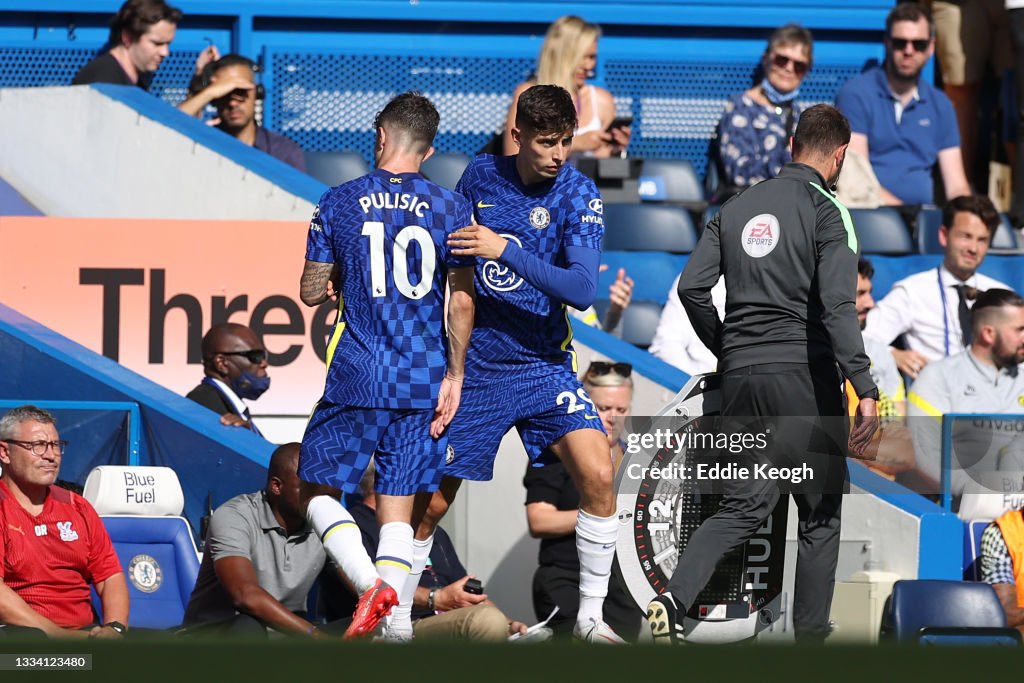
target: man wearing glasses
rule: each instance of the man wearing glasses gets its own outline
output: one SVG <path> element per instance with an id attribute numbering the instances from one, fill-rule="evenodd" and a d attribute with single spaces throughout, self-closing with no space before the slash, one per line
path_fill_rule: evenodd
<path id="1" fill-rule="evenodd" d="M 20 406 L 0 418 L 0 618 L 0 634 L 33 628 L 55 638 L 119 638 L 125 634 L 129 611 L 129 595 L 125 577 L 109 537 L 95 510 L 83 497 L 55 485 L 67 442 L 60 440 L 52 414 L 33 406 Z M 90 596 L 90 583 L 100 597 L 104 623 L 96 626 Z"/>
<path id="2" fill-rule="evenodd" d="M 188 398 L 220 414 L 222 425 L 243 427 L 261 435 L 252 420 L 250 412 L 243 399 L 256 400 L 269 388 L 270 379 L 267 373 L 267 352 L 254 332 L 246 326 L 233 323 L 222 323 L 212 327 L 202 339 L 204 377 L 201 383 L 187 394 Z"/>
<path id="3" fill-rule="evenodd" d="M 879 193 L 882 203 L 892 205 L 933 203 L 932 167 L 938 162 L 947 199 L 971 193 L 965 174 L 955 111 L 948 97 L 919 76 L 934 51 L 934 22 L 925 9 L 915 3 L 901 3 L 892 10 L 886 20 L 886 56 L 884 65 L 873 68 L 847 82 L 836 97 L 836 105 L 849 120 L 852 132 L 849 150 L 868 160 L 881 186 Z"/>

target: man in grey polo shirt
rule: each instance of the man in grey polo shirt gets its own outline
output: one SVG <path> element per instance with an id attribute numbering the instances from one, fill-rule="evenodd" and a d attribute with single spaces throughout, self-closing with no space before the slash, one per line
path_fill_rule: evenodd
<path id="1" fill-rule="evenodd" d="M 289 443 L 276 449 L 270 460 L 266 487 L 262 491 L 236 496 L 219 507 L 213 514 L 207 536 L 205 553 L 196 584 L 185 612 L 185 625 L 190 631 L 199 629 L 235 633 L 265 633 L 269 630 L 317 637 L 324 634 L 305 617 L 307 595 L 325 564 L 326 554 L 317 536 L 308 525 L 299 507 L 299 481 L 297 475 L 299 443 Z"/>
<path id="2" fill-rule="evenodd" d="M 1024 360 L 1024 300 L 1014 292 L 1004 289 L 989 289 L 978 296 L 971 312 L 973 337 L 970 346 L 959 354 L 930 363 L 924 367 L 909 391 L 909 415 L 918 467 L 930 479 L 931 493 L 938 492 L 941 467 L 941 418 L 946 413 L 979 413 L 1017 415 L 1024 414 L 1024 376 L 1020 372 L 1020 365 Z M 979 485 L 991 488 L 992 482 L 1004 478 L 1002 474 L 1017 470 L 1024 450 L 1024 436 L 1018 429 L 1024 427 L 1023 421 L 993 417 L 959 422 L 954 427 L 953 458 L 951 476 L 952 495 L 957 502 L 965 490 L 977 490 Z"/>

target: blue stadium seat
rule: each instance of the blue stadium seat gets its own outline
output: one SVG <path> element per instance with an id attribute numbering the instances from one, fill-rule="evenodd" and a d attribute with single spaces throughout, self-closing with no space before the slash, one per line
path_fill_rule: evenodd
<path id="1" fill-rule="evenodd" d="M 690 161 L 683 159 L 669 159 L 647 158 L 643 161 L 640 176 L 640 199 L 650 201 L 687 202 L 704 202 L 704 189 Z"/>
<path id="2" fill-rule="evenodd" d="M 707 224 L 714 218 L 721 208 L 721 205 L 717 204 L 709 204 L 703 212 L 701 220 L 701 225 L 698 226 L 698 233 L 702 233 Z"/>
<path id="3" fill-rule="evenodd" d="M 605 233 L 604 240 L 604 250 L 631 251 L 658 251 L 678 254 L 692 252 L 697 242 L 697 235 L 691 216 L 684 209 L 670 206 L 650 204 L 604 204 Z"/>
<path id="4" fill-rule="evenodd" d="M 444 187 L 454 190 L 470 160 L 468 155 L 461 153 L 449 153 L 441 154 L 435 153 L 424 162 L 421 168 L 422 174 L 430 180 Z"/>
<path id="5" fill-rule="evenodd" d="M 622 324 L 622 340 L 641 348 L 645 349 L 649 347 L 656 331 L 663 307 L 658 303 L 650 301 L 633 301 L 623 313 Z"/>
<path id="6" fill-rule="evenodd" d="M 1006 627 L 1005 615 L 999 600 L 992 586 L 984 583 L 943 580 L 900 580 L 895 583 L 883 616 L 883 634 L 902 642 L 917 642 L 924 628 L 956 628 L 968 633 L 971 628 L 1002 629 Z"/>
<path id="7" fill-rule="evenodd" d="M 367 174 L 370 169 L 362 155 L 357 152 L 344 150 L 345 151 L 305 151 L 305 157 L 308 174 L 332 187 L 349 181 Z"/>
<path id="8" fill-rule="evenodd" d="M 180 516 L 184 500 L 180 484 L 174 470 L 164 467 L 128 467 L 100 466 L 91 471 L 84 488 L 84 495 L 96 508 L 109 534 L 127 579 L 130 602 L 130 626 L 134 628 L 167 629 L 179 626 L 199 572 L 199 559 L 191 528 L 186 520 Z M 101 614 L 101 603 L 94 591 L 93 606 Z"/>
<path id="9" fill-rule="evenodd" d="M 922 208 L 917 216 L 916 239 L 919 253 L 926 254 L 940 254 L 944 252 L 939 240 L 939 229 L 942 224 L 942 210 L 937 208 Z M 1019 251 L 1021 247 L 1016 231 L 1013 227 L 1008 215 L 1004 213 L 1000 215 L 1000 222 L 992 239 L 991 248 L 995 250 L 1008 251 Z"/>
<path id="10" fill-rule="evenodd" d="M 869 254 L 900 255 L 913 254 L 915 249 L 906 225 L 899 212 L 888 206 L 874 209 L 851 209 L 850 214 L 856 230 L 862 253 Z"/>

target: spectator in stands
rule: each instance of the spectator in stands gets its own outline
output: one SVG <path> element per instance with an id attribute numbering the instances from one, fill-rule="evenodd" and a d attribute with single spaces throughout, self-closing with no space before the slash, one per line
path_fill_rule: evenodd
<path id="1" fill-rule="evenodd" d="M 795 130 L 801 109 L 797 102 L 800 92 L 800 84 L 812 65 L 813 40 L 810 31 L 796 24 L 788 24 L 772 32 L 761 59 L 760 68 L 763 78 L 757 85 L 729 99 L 717 128 L 717 153 L 712 161 L 718 165 L 719 187 L 712 200 L 719 203 L 750 185 L 775 176 L 790 159 L 789 141 Z"/>
<path id="2" fill-rule="evenodd" d="M 126 633 L 129 613 L 129 596 L 126 579 L 108 534 L 93 507 L 83 497 L 55 485 L 67 444 L 59 436 L 53 415 L 34 406 L 23 406 L 10 410 L 0 420 L 0 624 L 41 631 L 51 637 L 77 637 L 120 638 Z M 104 623 L 96 626 L 90 595 L 90 585 L 100 597 Z"/>
<path id="3" fill-rule="evenodd" d="M 668 291 L 667 298 L 652 343 L 648 350 L 651 354 L 691 375 L 714 372 L 718 364 L 716 358 L 697 336 L 677 294 L 679 279 L 677 275 Z M 723 277 L 712 290 L 712 300 L 720 316 L 724 318 L 725 301 L 726 295 Z"/>
<path id="4" fill-rule="evenodd" d="M 578 123 L 573 142 L 573 153 L 582 152 L 595 157 L 608 157 L 625 151 L 630 141 L 631 128 L 627 126 L 610 127 L 615 118 L 616 110 L 614 99 L 608 90 L 586 83 L 593 76 L 597 61 L 597 46 L 601 31 L 599 27 L 576 16 L 567 15 L 560 18 L 550 25 L 541 48 L 536 71 L 531 79 L 518 85 L 514 91 L 503 134 L 503 150 L 506 155 L 517 154 L 518 148 L 511 137 L 511 131 L 515 126 L 517 104 L 521 94 L 534 85 L 560 85 L 571 94 L 576 104 Z"/>
<path id="5" fill-rule="evenodd" d="M 620 268 L 617 273 L 616 278 L 609 287 L 609 305 L 603 321 L 601 321 L 594 306 L 582 311 L 569 307 L 570 314 L 592 327 L 598 328 L 610 334 L 621 336 L 622 315 L 630 304 L 634 282 L 632 278 L 627 276 L 624 268 Z M 601 264 L 600 273 L 608 269 L 607 264 Z"/>
<path id="6" fill-rule="evenodd" d="M 1003 75 L 1014 67 L 1014 56 L 1006 0 L 935 0 L 931 2 L 936 34 L 936 57 L 942 76 L 943 89 L 955 108 L 961 142 L 960 146 L 965 170 L 968 181 L 972 180 L 976 171 L 979 121 L 979 102 L 986 69 L 990 63 L 997 79 L 1002 79 Z"/>
<path id="7" fill-rule="evenodd" d="M 546 618 L 556 606 L 560 609 L 548 624 L 558 635 L 570 637 L 576 620 L 579 603 L 579 582 L 580 566 L 576 549 L 575 526 L 580 500 L 580 495 L 564 465 L 552 455 L 549 463 L 542 467 L 528 467 L 523 482 L 526 489 L 526 515 L 531 536 L 541 539 L 538 561 L 539 565 L 533 576 L 533 607 L 538 620 Z M 583 375 L 582 383 L 596 406 L 607 435 L 613 461 L 617 470 L 625 454 L 621 439 L 626 421 L 630 415 L 633 392 L 632 367 L 626 363 L 594 361 Z M 643 616 L 638 606 L 623 589 L 614 569 L 603 608 L 603 619 L 625 640 L 636 640 Z"/>
<path id="8" fill-rule="evenodd" d="M 972 339 L 968 349 L 953 356 L 929 363 L 920 373 L 909 391 L 910 424 L 919 470 L 930 479 L 930 493 L 937 493 L 941 467 L 941 417 L 948 413 L 1024 414 L 1024 377 L 1019 367 L 1024 360 L 1024 299 L 1012 291 L 998 288 L 986 290 L 979 295 L 971 312 Z M 961 423 L 954 427 L 951 481 L 952 494 L 956 500 L 972 482 L 985 484 L 992 473 L 1009 470 L 1020 470 L 1019 438 L 1011 423 L 1002 426 L 995 418 L 969 424 Z"/>
<path id="9" fill-rule="evenodd" d="M 991 201 L 983 195 L 959 196 L 945 204 L 943 211 L 943 223 L 939 230 L 939 240 L 945 252 L 941 266 L 917 273 L 895 283 L 890 291 L 868 314 L 864 336 L 888 345 L 904 334 L 907 350 L 892 350 L 900 371 L 914 379 L 926 364 L 937 359 L 958 354 L 970 341 L 969 310 L 974 293 L 993 288 L 1010 289 L 1005 284 L 978 273 L 1000 219 Z"/>
<path id="10" fill-rule="evenodd" d="M 937 161 L 942 176 L 946 199 L 968 194 L 970 190 L 964 171 L 955 114 L 949 99 L 929 83 L 920 79 L 921 72 L 934 50 L 934 24 L 926 9 L 913 2 L 904 2 L 892 9 L 886 20 L 886 56 L 884 65 L 875 67 L 848 81 L 837 94 L 836 105 L 849 120 L 852 131 L 849 152 L 868 161 L 880 185 L 878 192 L 883 204 L 892 205 L 933 203 L 932 170 Z"/>
<path id="11" fill-rule="evenodd" d="M 871 362 L 870 374 L 879 390 L 879 398 L 876 403 L 881 425 L 870 448 L 875 449 L 875 459 L 862 463 L 877 472 L 890 477 L 913 470 L 915 462 L 912 440 L 905 419 L 907 411 L 905 385 L 888 345 L 862 335 L 866 352 Z M 876 306 L 872 295 L 874 267 L 867 259 L 861 258 L 858 263 L 858 274 L 855 304 L 862 332 L 865 328 L 868 313 Z M 855 416 L 858 398 L 851 384 L 847 380 L 846 389 L 849 416 Z M 908 479 L 907 484 L 912 483 L 911 475 L 905 475 Z"/>
<path id="12" fill-rule="evenodd" d="M 196 584 L 185 612 L 185 626 L 191 631 L 265 635 L 271 630 L 282 633 L 320 637 L 325 635 L 306 615 L 307 596 L 326 563 L 326 554 L 322 544 L 307 522 L 299 505 L 299 480 L 297 474 L 299 443 L 290 443 L 278 447 L 271 456 L 265 488 L 261 491 L 236 496 L 219 507 L 213 514 L 207 535 L 204 556 Z"/>
<path id="13" fill-rule="evenodd" d="M 303 150 L 295 142 L 284 136 L 272 132 L 256 123 L 256 101 L 263 98 L 263 87 L 256 82 L 256 75 L 259 70 L 257 63 L 241 55 L 228 54 L 205 67 L 199 79 L 199 90 L 179 105 L 179 109 L 193 116 L 199 115 L 207 105 L 213 104 L 217 111 L 216 127 L 244 144 L 254 147 L 303 172 L 306 170 Z"/>
<path id="14" fill-rule="evenodd" d="M 1024 511 L 1015 508 L 1004 513 L 984 530 L 981 541 L 981 580 L 992 585 L 1002 604 L 1008 626 L 1016 628 L 1024 633 Z"/>
<path id="15" fill-rule="evenodd" d="M 233 323 L 220 323 L 212 327 L 202 339 L 204 377 L 200 384 L 187 394 L 188 398 L 218 413 L 221 417 L 221 423 L 227 426 L 243 427 L 260 434 L 243 399 L 256 400 L 269 388 L 270 380 L 267 371 L 267 351 L 254 332 L 246 326 Z"/>
<path id="16" fill-rule="evenodd" d="M 144 89 L 148 89 L 154 74 L 170 52 L 170 45 L 175 36 L 177 26 L 183 17 L 181 11 L 161 0 L 127 0 L 112 19 L 107 49 L 83 67 L 74 78 L 71 84 L 109 83 L 121 85 L 137 85 Z M 201 53 L 197 66 L 197 73 L 217 50 L 212 46 Z"/>
<path id="17" fill-rule="evenodd" d="M 435 530 L 427 565 L 420 578 L 412 604 L 413 634 L 416 638 L 428 638 L 499 642 L 506 640 L 512 634 L 526 632 L 526 625 L 510 619 L 483 593 L 467 592 L 465 583 L 475 577 L 467 572 L 457 555 L 451 540 L 442 527 Z M 361 531 L 363 544 L 370 557 L 376 557 L 379 540 L 379 527 L 376 516 L 375 469 L 372 461 L 359 483 L 359 500 L 351 500 L 347 508 Z M 322 583 L 322 595 L 328 619 L 350 615 L 355 610 L 357 597 L 348 585 L 332 575 L 325 577 Z M 385 640 L 404 641 L 413 637 L 389 627 L 385 632 Z M 392 619 L 401 608 L 397 606 L 392 609 Z"/>

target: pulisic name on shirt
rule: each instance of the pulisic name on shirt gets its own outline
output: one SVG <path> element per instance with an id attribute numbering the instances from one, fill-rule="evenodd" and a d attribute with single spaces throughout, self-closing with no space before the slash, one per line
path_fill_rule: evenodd
<path id="1" fill-rule="evenodd" d="M 429 203 L 423 200 L 417 195 L 405 193 L 395 193 L 375 192 L 365 196 L 361 197 L 357 200 L 364 213 L 369 214 L 371 209 L 394 209 L 410 211 L 420 218 L 424 217 L 424 213 L 430 209 Z"/>

